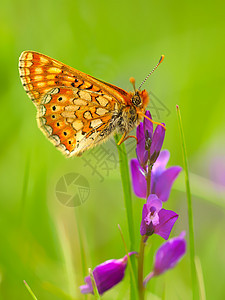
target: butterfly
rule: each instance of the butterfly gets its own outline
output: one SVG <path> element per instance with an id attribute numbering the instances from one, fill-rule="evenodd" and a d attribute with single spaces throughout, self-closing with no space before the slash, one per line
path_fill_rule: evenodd
<path id="1" fill-rule="evenodd" d="M 146 90 L 135 89 L 134 79 L 130 79 L 134 87 L 134 92 L 128 92 L 116 86 L 97 79 L 62 63 L 45 55 L 32 51 L 23 51 L 19 59 L 19 70 L 20 76 L 24 89 L 35 105 L 37 109 L 37 121 L 40 128 L 46 136 L 62 153 L 68 157 L 81 155 L 85 151 L 105 141 L 114 133 L 118 132 L 123 134 L 119 144 L 123 142 L 128 136 L 128 133 L 137 125 L 145 115 L 146 108 L 149 101 L 149 96 Z M 145 79 L 141 85 L 144 83 L 149 76 L 160 64 L 164 57 L 163 55 L 159 62 L 149 75 Z"/>

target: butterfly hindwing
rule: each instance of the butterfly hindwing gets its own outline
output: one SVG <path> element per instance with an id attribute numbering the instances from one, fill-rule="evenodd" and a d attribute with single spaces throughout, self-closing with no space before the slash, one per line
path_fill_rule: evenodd
<path id="1" fill-rule="evenodd" d="M 47 93 L 42 100 L 41 104 L 37 105 L 38 111 L 38 122 L 41 129 L 53 143 L 57 147 L 65 154 L 69 156 L 78 155 L 88 148 L 95 144 L 95 140 L 97 137 L 109 122 L 112 117 L 112 101 L 107 103 L 104 107 L 99 105 L 96 99 L 89 100 L 89 93 L 85 94 L 78 90 L 79 89 L 62 87 L 63 88 L 54 88 Z"/>

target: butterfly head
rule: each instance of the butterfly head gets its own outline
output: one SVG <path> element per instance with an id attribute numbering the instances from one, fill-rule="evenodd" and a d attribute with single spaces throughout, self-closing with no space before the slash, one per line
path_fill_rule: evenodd
<path id="1" fill-rule="evenodd" d="M 131 94 L 131 101 L 133 105 L 134 106 L 138 109 L 143 109 L 141 108 L 145 109 L 149 101 L 149 97 L 147 91 L 145 90 L 141 91 L 137 90 L 135 92 Z"/>
<path id="2" fill-rule="evenodd" d="M 140 91 L 138 88 L 138 91 L 135 87 L 135 80 L 134 78 L 130 78 L 130 82 L 132 83 L 134 90 L 135 91 L 130 93 L 131 97 L 131 102 L 134 107 L 135 107 L 137 112 L 140 111 L 144 113 L 149 101 L 149 96 L 146 90 L 144 90 Z"/>

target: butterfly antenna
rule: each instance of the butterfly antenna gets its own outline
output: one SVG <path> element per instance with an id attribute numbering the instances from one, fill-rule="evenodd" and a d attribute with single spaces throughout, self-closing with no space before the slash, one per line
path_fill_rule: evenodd
<path id="1" fill-rule="evenodd" d="M 134 77 L 131 77 L 130 79 L 130 83 L 131 83 L 133 87 L 135 92 L 136 92 L 135 84 L 135 80 Z"/>
<path id="2" fill-rule="evenodd" d="M 162 55 L 158 63 L 153 69 L 142 82 L 138 89 L 139 91 L 142 86 L 153 72 L 154 72 L 164 59 L 164 57 L 166 56 Z"/>

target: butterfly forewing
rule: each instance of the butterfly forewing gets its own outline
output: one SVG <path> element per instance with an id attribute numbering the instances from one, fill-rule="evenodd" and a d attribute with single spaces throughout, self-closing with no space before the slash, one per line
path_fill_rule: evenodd
<path id="1" fill-rule="evenodd" d="M 67 156 L 78 155 L 87 149 L 104 140 L 111 133 L 107 129 L 114 113 L 121 106 L 126 104 L 126 96 L 128 99 L 128 93 L 119 88 L 115 89 L 114 86 L 100 81 L 86 74 L 76 70 L 44 55 L 34 52 L 25 51 L 21 55 L 19 63 L 20 76 L 25 90 L 36 106 L 38 111 L 37 117 L 40 128 L 53 144 Z"/>

